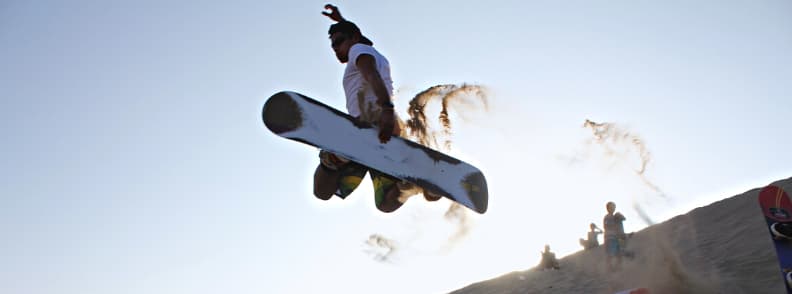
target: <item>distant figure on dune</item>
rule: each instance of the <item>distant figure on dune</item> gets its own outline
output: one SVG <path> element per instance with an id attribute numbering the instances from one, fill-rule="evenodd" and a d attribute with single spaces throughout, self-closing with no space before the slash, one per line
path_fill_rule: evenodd
<path id="1" fill-rule="evenodd" d="M 607 213 L 604 217 L 603 221 L 604 235 L 604 242 L 607 258 L 608 269 L 612 271 L 620 268 L 622 260 L 622 258 L 626 236 L 624 232 L 623 222 L 625 218 L 621 213 L 615 212 L 616 206 L 614 202 L 607 202 L 606 207 Z M 616 264 L 613 263 L 614 259 L 616 260 Z"/>
<path id="2" fill-rule="evenodd" d="M 550 251 L 550 246 L 546 244 L 544 250 L 541 254 L 541 260 L 539 265 L 539 269 L 543 270 L 554 269 L 556 270 L 561 269 L 559 263 L 554 253 Z"/>
<path id="3" fill-rule="evenodd" d="M 603 233 L 603 231 L 597 227 L 594 223 L 590 223 L 590 231 L 588 232 L 587 239 L 583 239 L 581 238 L 579 242 L 580 242 L 581 246 L 583 246 L 585 251 L 586 250 L 591 249 L 599 246 L 598 235 Z"/>

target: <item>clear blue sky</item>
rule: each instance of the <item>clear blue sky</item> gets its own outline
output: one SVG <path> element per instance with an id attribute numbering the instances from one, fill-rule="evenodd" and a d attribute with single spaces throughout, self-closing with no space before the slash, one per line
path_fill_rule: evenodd
<path id="1" fill-rule="evenodd" d="M 471 230 L 465 239 L 451 247 L 446 240 L 456 227 L 441 218 L 448 202 L 428 204 L 415 198 L 393 216 L 376 213 L 367 184 L 346 200 L 318 201 L 311 194 L 311 176 L 316 164 L 316 150 L 272 135 L 260 123 L 260 109 L 268 95 L 281 90 L 294 90 L 343 108 L 342 67 L 333 56 L 326 33 L 331 22 L 320 14 L 325 1 L 3 1 L 0 5 L 0 155 L 0 293 L 288 293 L 331 292 L 440 293 L 511 271 L 533 267 L 545 242 L 562 255 L 576 251 L 589 222 L 600 222 L 606 201 L 615 200 L 628 219 L 628 230 L 644 227 L 630 208 L 631 201 L 641 202 L 656 221 L 792 175 L 792 122 L 792 4 L 788 1 L 436 1 L 337 1 L 345 16 L 356 22 L 390 60 L 401 111 L 413 94 L 436 84 L 476 83 L 490 88 L 491 110 L 474 112 L 471 122 L 457 124 L 453 154 L 482 168 L 490 183 L 491 204 L 488 214 L 471 217 Z M 584 143 L 592 134 L 580 126 L 585 119 L 616 123 L 642 138 L 653 155 L 646 175 L 669 196 L 663 200 L 640 184 L 635 174 L 635 153 L 611 159 L 595 146 Z M 363 243 L 374 232 L 399 242 L 401 250 L 392 262 L 377 262 Z M 573 165 L 567 159 L 578 156 L 585 159 Z"/>

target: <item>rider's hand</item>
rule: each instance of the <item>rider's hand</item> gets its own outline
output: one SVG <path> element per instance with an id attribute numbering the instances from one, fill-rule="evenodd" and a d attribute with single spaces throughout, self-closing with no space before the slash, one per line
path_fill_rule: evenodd
<path id="1" fill-rule="evenodd" d="M 337 22 L 341 22 L 346 20 L 342 17 L 342 16 L 339 9 L 335 6 L 330 4 L 327 4 L 324 6 L 325 10 L 330 10 L 330 12 L 324 11 L 323 10 L 322 14 Z"/>
<path id="2" fill-rule="evenodd" d="M 378 123 L 379 131 L 379 138 L 381 143 L 387 143 L 390 139 L 394 131 L 395 125 L 395 116 L 393 108 L 383 108 L 380 116 L 379 125 Z"/>

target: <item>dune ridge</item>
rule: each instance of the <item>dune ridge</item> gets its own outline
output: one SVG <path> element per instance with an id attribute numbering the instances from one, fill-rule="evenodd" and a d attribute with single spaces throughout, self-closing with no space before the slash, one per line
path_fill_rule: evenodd
<path id="1" fill-rule="evenodd" d="M 459 294 L 484 293 L 596 293 L 611 294 L 621 290 L 642 287 L 649 288 L 652 294 L 665 293 L 781 293 L 785 292 L 774 247 L 772 243 L 757 201 L 758 194 L 762 186 L 735 196 L 721 200 L 693 210 L 637 232 L 630 238 L 627 249 L 635 253 L 634 259 L 625 259 L 622 270 L 616 273 L 607 273 L 605 263 L 605 253 L 602 247 L 575 253 L 560 259 L 561 271 L 541 271 L 533 269 L 512 272 L 496 278 L 472 284 L 450 293 Z M 792 177 L 771 183 L 792 193 Z"/>

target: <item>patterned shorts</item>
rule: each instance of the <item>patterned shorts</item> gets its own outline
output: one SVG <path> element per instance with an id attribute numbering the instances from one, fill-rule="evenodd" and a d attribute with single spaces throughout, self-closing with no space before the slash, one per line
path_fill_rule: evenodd
<path id="1" fill-rule="evenodd" d="M 362 181 L 363 177 L 365 176 L 366 172 L 370 173 L 375 194 L 375 202 L 378 207 L 383 200 L 386 194 L 391 189 L 398 188 L 396 184 L 401 180 L 365 166 L 351 161 L 339 168 L 340 176 L 337 185 L 336 195 L 343 199 L 352 193 Z M 379 119 L 380 114 L 379 110 L 369 107 L 367 111 L 363 111 L 364 116 L 356 117 L 355 119 L 376 125 Z M 397 114 L 395 118 L 398 126 L 399 134 L 404 136 L 404 128 Z"/>
<path id="2" fill-rule="evenodd" d="M 335 193 L 338 196 L 343 199 L 352 193 L 362 181 L 363 177 L 365 176 L 366 172 L 370 173 L 375 194 L 375 202 L 378 206 L 382 202 L 387 192 L 391 189 L 396 188 L 396 184 L 400 181 L 393 177 L 362 165 L 354 162 L 349 162 L 341 167 L 339 171 L 340 173 L 338 184 L 338 188 Z"/>

